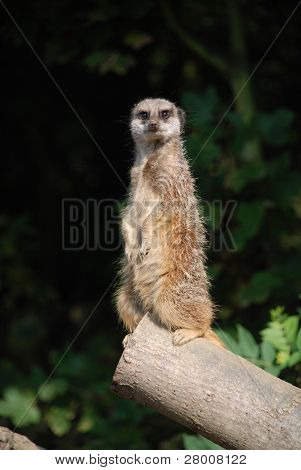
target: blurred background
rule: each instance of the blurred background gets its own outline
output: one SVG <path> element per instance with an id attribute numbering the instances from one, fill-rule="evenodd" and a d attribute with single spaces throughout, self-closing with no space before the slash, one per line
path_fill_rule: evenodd
<path id="1" fill-rule="evenodd" d="M 154 0 L 127 0 L 123 2 L 100 0 L 81 2 L 66 0 L 17 2 L 4 2 L 10 13 L 1 4 L 2 126 L 0 245 L 0 425 L 15 429 L 47 449 L 137 449 L 210 448 L 211 442 L 190 435 L 182 427 L 150 410 L 114 396 L 110 390 L 111 379 L 121 353 L 122 327 L 117 324 L 112 295 L 121 249 L 96 249 L 62 250 L 62 201 L 66 198 L 99 201 L 110 198 L 116 218 L 124 200 L 133 151 L 128 125 L 129 111 L 133 104 L 147 96 L 168 98 L 182 106 L 187 112 L 186 143 L 200 197 L 204 200 L 209 240 L 208 263 L 213 283 L 212 295 L 220 307 L 216 328 L 233 351 L 297 386 L 301 386 L 301 331 L 300 327 L 301 247 L 300 74 L 301 11 L 295 12 L 269 51 L 265 54 L 296 6 L 298 1 L 280 2 L 233 0 L 158 2 Z M 99 213 L 100 234 L 106 229 L 104 215 Z M 233 200 L 235 208 L 226 215 L 224 209 Z M 45 386 L 40 388 L 55 366 L 55 371 Z M 84 324 L 101 297 L 100 305 Z M 119 176 L 113 172 L 102 151 Z M 55 85 L 45 68 L 53 75 Z M 60 360 L 75 337 L 72 346 Z"/>

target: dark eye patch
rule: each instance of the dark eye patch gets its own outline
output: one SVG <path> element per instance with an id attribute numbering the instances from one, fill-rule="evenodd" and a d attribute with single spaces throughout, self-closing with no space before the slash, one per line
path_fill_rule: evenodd
<path id="1" fill-rule="evenodd" d="M 141 111 L 137 113 L 138 118 L 139 118 L 143 120 L 147 120 L 149 117 L 149 112 L 145 111 Z"/>
<path id="2" fill-rule="evenodd" d="M 167 110 L 162 110 L 160 113 L 161 117 L 164 119 L 168 119 L 171 115 L 172 114 L 171 111 L 166 109 Z"/>

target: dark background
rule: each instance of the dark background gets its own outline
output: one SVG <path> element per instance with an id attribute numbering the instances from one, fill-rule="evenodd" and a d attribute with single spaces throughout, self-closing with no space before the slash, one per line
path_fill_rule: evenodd
<path id="1" fill-rule="evenodd" d="M 126 186 L 133 152 L 128 126 L 129 112 L 134 103 L 147 96 L 164 97 L 180 104 L 187 112 L 187 146 L 200 196 L 208 202 L 237 200 L 237 206 L 229 223 L 236 250 L 217 250 L 210 245 L 208 254 L 213 297 L 220 306 L 218 325 L 235 337 L 235 324 L 240 322 L 260 341 L 259 331 L 267 324 L 270 308 L 282 305 L 293 315 L 299 305 L 301 258 L 300 84 L 300 63 L 301 19 L 299 9 L 292 17 L 252 77 L 247 80 L 296 6 L 298 2 L 239 1 L 215 0 L 211 2 L 100 1 L 72 2 L 66 0 L 6 2 L 6 7 L 30 43 L 31 48 L 1 5 L 1 143 L 1 158 L 0 323 L 1 358 L 0 367 L 0 424 L 15 427 L 46 448 L 181 448 L 183 428 L 152 412 L 113 396 L 110 390 L 111 378 L 121 352 L 122 328 L 117 323 L 112 302 L 112 286 L 36 401 L 24 417 L 24 411 L 116 275 L 120 250 L 107 249 L 67 251 L 62 250 L 62 199 L 67 198 L 112 200 L 116 217 L 126 191 L 93 142 L 92 135 Z M 209 236 L 219 237 L 225 222 L 218 211 L 206 214 Z M 32 46 L 86 126 L 87 132 L 33 52 Z M 301 373 L 297 366 L 285 378 L 296 384 Z M 235 102 L 211 138 L 211 133 L 235 97 Z M 107 228 L 101 211 L 99 217 L 101 237 Z"/>

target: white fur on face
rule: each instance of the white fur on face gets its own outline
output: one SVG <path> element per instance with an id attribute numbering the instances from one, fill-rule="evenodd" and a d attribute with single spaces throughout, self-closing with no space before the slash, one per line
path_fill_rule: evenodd
<path id="1" fill-rule="evenodd" d="M 133 137 L 136 142 L 141 144 L 156 141 L 167 141 L 170 137 L 180 136 L 181 132 L 181 125 L 176 106 L 172 103 L 164 99 L 145 99 L 137 104 L 132 111 L 131 128 L 131 132 Z M 151 132 L 149 128 L 150 121 L 157 124 L 158 128 L 156 132 Z M 171 112 L 171 114 L 167 119 L 163 119 L 160 114 L 163 110 L 167 110 Z M 142 111 L 149 113 L 149 118 L 144 120 L 139 117 L 139 112 Z"/>

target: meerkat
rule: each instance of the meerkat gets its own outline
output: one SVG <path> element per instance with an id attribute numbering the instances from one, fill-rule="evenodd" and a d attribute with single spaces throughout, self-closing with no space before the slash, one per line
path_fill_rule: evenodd
<path id="1" fill-rule="evenodd" d="M 184 111 L 166 99 L 144 99 L 132 108 L 130 127 L 135 146 L 135 159 L 131 171 L 131 179 L 127 203 L 122 212 L 121 227 L 125 250 L 121 263 L 120 283 L 116 293 L 116 306 L 119 317 L 128 332 L 132 333 L 144 315 L 148 312 L 163 326 L 171 332 L 174 345 L 179 346 L 199 337 L 207 338 L 220 347 L 224 345 L 211 328 L 214 317 L 214 305 L 209 293 L 209 282 L 206 272 L 204 247 L 206 242 L 205 228 L 203 218 L 199 211 L 199 204 L 196 196 L 195 185 L 186 156 L 181 136 L 183 132 L 185 117 Z"/>

